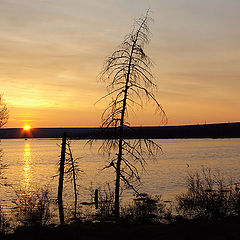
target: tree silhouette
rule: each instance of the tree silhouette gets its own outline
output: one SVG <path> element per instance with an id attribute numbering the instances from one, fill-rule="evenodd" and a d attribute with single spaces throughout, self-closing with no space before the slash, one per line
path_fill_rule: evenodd
<path id="1" fill-rule="evenodd" d="M 0 95 L 0 128 L 6 124 L 8 120 L 9 114 L 9 112 L 7 108 L 6 104 L 3 99 L 1 93 Z M 5 168 L 6 170 L 7 165 L 2 162 L 2 149 L 0 149 L 0 180 L 6 179 L 3 176 L 3 172 L 2 172 Z M 3 182 L 0 182 L 0 186 L 2 183 Z M 0 142 L 1 144 L 1 140 Z"/>
<path id="2" fill-rule="evenodd" d="M 106 60 L 102 71 L 100 74 L 100 79 L 106 82 L 108 93 L 99 100 L 109 97 L 111 98 L 110 102 L 102 114 L 102 128 L 114 127 L 116 131 L 116 139 L 108 139 L 104 141 L 100 149 L 104 152 L 117 152 L 117 157 L 110 160 L 109 165 L 105 168 L 113 167 L 116 173 L 115 186 L 115 217 L 119 218 L 120 206 L 119 194 L 121 180 L 130 188 L 137 192 L 134 186 L 136 182 L 140 182 L 140 177 L 138 169 L 138 163 L 144 169 L 145 160 L 144 153 L 152 155 L 162 148 L 153 141 L 149 139 L 141 139 L 129 140 L 125 139 L 124 133 L 127 128 L 131 129 L 127 119 L 129 114 L 129 110 L 133 110 L 133 106 L 138 106 L 143 107 L 143 100 L 151 101 L 156 105 L 156 109 L 160 115 L 161 122 L 166 121 L 166 116 L 164 111 L 154 94 L 157 87 L 154 82 L 154 78 L 151 71 L 152 63 L 151 59 L 147 56 L 144 50 L 145 45 L 149 43 L 149 33 L 150 35 L 149 23 L 152 19 L 149 15 L 149 9 L 145 15 L 136 21 L 131 32 L 125 38 L 123 42 Z"/>
<path id="3" fill-rule="evenodd" d="M 78 160 L 81 158 L 74 158 L 71 146 L 71 143 L 69 139 L 66 143 L 67 151 L 66 149 L 66 154 L 67 156 L 65 160 L 65 173 L 67 178 L 73 183 L 74 197 L 74 220 L 77 220 L 77 211 L 78 195 L 78 191 L 77 187 L 78 187 L 77 181 L 82 170 L 81 171 L 79 167 Z"/>
<path id="4" fill-rule="evenodd" d="M 7 123 L 9 115 L 9 111 L 8 110 L 6 104 L 3 99 L 1 93 L 0 95 L 0 128 L 4 126 Z"/>

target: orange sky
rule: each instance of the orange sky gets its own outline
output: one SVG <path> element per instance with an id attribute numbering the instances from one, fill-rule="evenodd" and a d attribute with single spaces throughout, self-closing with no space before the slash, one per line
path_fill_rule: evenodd
<path id="1" fill-rule="evenodd" d="M 105 106 L 105 101 L 93 105 L 97 100 L 106 93 L 104 84 L 97 82 L 96 77 L 100 71 L 106 56 L 112 53 L 130 30 L 134 19 L 140 16 L 148 8 L 152 8 L 154 21 L 151 27 L 152 34 L 150 43 L 145 50 L 155 63 L 153 70 L 159 89 L 157 96 L 168 116 L 169 125 L 182 124 L 189 124 L 240 121 L 240 99 L 239 95 L 240 83 L 240 30 L 239 26 L 240 18 L 239 12 L 240 4 L 239 0 L 204 0 L 200 1 L 184 0 L 93 0 L 89 1 L 73 0 L 41 0 L 37 1 L 23 0 L 0 0 L 0 74 L 1 92 L 4 96 L 10 112 L 10 118 L 6 127 L 21 127 L 25 124 L 29 124 L 33 127 L 99 127 L 101 114 Z M 129 117 L 132 125 L 159 125 L 160 121 L 154 114 L 154 109 L 149 105 L 142 111 L 136 110 L 136 114 Z"/>

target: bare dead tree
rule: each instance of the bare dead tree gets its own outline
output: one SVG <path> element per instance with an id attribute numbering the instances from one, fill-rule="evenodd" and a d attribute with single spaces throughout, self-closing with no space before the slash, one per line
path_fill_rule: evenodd
<path id="1" fill-rule="evenodd" d="M 153 155 L 162 148 L 159 145 L 150 139 L 143 139 L 127 140 L 124 136 L 124 129 L 130 128 L 130 124 L 126 121 L 129 114 L 129 110 L 133 110 L 133 106 L 138 106 L 143 107 L 143 100 L 152 101 L 155 105 L 160 117 L 161 123 L 167 120 L 164 110 L 156 98 L 154 92 L 157 88 L 151 71 L 152 63 L 151 59 L 147 56 L 144 50 L 145 45 L 149 43 L 149 33 L 150 35 L 149 23 L 152 19 L 149 15 L 149 9 L 145 15 L 136 21 L 132 31 L 125 38 L 123 42 L 115 52 L 106 59 L 103 69 L 100 75 L 100 79 L 106 82 L 108 93 L 99 100 L 111 97 L 110 102 L 102 114 L 102 127 L 107 128 L 112 127 L 116 129 L 117 135 L 116 139 L 109 139 L 104 141 L 100 149 L 104 152 L 117 152 L 117 157 L 110 160 L 109 165 L 105 168 L 113 167 L 116 173 L 115 186 L 115 217 L 119 218 L 120 200 L 120 180 L 136 192 L 135 183 L 140 181 L 140 177 L 138 169 L 138 163 L 144 170 L 145 159 L 144 152 Z"/>
<path id="2" fill-rule="evenodd" d="M 61 149 L 61 155 L 59 163 L 59 176 L 58 193 L 58 202 L 59 214 L 60 224 L 64 224 L 64 217 L 63 200 L 63 191 L 64 175 L 65 171 L 64 170 L 65 165 L 66 151 L 66 132 L 64 132 L 62 140 Z"/>
<path id="3" fill-rule="evenodd" d="M 65 173 L 67 178 L 73 183 L 74 199 L 74 220 L 78 219 L 77 218 L 77 206 L 78 198 L 77 181 L 79 177 L 79 174 L 83 171 L 81 170 L 80 169 L 78 163 L 79 158 L 74 158 L 73 155 L 71 147 L 71 143 L 69 139 L 66 144 L 67 145 L 67 149 L 66 154 L 67 155 L 65 163 Z"/>
<path id="4" fill-rule="evenodd" d="M 6 104 L 3 99 L 1 93 L 0 95 L 0 128 L 4 126 L 7 122 L 9 117 L 9 112 L 7 108 Z M 0 180 L 6 179 L 3 175 L 3 170 L 7 168 L 7 165 L 2 162 L 2 149 L 0 149 Z M 2 182 L 2 180 L 0 183 L 1 186 Z M 1 140 L 0 143 L 1 145 Z"/>
<path id="5" fill-rule="evenodd" d="M 62 138 L 61 151 L 61 156 L 58 165 L 59 165 L 58 174 L 52 177 L 57 177 L 59 178 L 58 191 L 58 199 L 59 215 L 60 223 L 63 224 L 65 223 L 64 217 L 63 198 L 63 190 L 64 180 L 69 181 L 74 184 L 73 185 L 74 199 L 74 220 L 77 220 L 77 214 L 78 192 L 78 184 L 77 184 L 80 173 L 83 172 L 79 167 L 78 162 L 79 158 L 74 158 L 71 146 L 71 139 L 66 137 L 68 136 L 67 135 L 65 131 Z"/>
<path id="6" fill-rule="evenodd" d="M 7 122 L 9 117 L 9 112 L 7 108 L 6 104 L 3 99 L 1 93 L 0 95 L 0 128 L 4 126 Z"/>

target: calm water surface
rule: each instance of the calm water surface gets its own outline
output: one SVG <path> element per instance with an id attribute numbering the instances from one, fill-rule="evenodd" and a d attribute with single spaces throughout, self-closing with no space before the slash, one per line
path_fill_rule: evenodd
<path id="1" fill-rule="evenodd" d="M 193 171 L 200 170 L 204 167 L 208 167 L 215 171 L 219 171 L 227 177 L 232 177 L 234 182 L 240 182 L 240 139 L 178 139 L 160 140 L 155 141 L 162 146 L 163 152 L 158 154 L 155 159 L 146 156 L 147 163 L 146 168 L 146 172 L 142 172 L 142 184 L 140 188 L 140 192 L 146 192 L 150 194 L 160 194 L 164 200 L 171 200 L 178 194 L 185 190 L 185 179 L 188 173 Z M 57 185 L 58 179 L 53 177 L 57 172 L 57 164 L 59 160 L 61 139 L 12 139 L 10 140 L 1 140 L 1 147 L 3 154 L 2 161 L 9 166 L 3 173 L 11 187 L 0 187 L 0 202 L 7 208 L 11 205 L 11 201 L 15 196 L 15 190 L 21 188 L 32 189 L 47 185 L 52 189 L 52 196 L 55 197 L 57 193 Z M 92 148 L 85 146 L 86 142 L 85 140 L 72 141 L 72 147 L 74 158 L 79 158 L 78 162 L 82 172 L 79 179 L 79 197 L 80 201 L 89 201 L 91 198 L 91 193 L 90 188 L 103 188 L 107 182 L 113 183 L 114 175 L 113 170 L 109 169 L 102 171 L 107 162 L 108 157 L 97 153 L 102 141 L 95 142 Z M 69 203 L 73 201 L 72 187 L 70 182 L 65 184 L 64 200 Z M 131 191 L 126 191 L 123 195 L 123 200 L 129 200 L 133 194 Z"/>

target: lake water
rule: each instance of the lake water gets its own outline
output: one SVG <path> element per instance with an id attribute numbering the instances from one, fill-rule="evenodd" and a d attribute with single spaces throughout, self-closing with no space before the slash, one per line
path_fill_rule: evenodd
<path id="1" fill-rule="evenodd" d="M 146 156 L 146 171 L 142 173 L 142 184 L 140 188 L 140 192 L 162 195 L 163 200 L 172 200 L 176 195 L 185 191 L 185 179 L 188 173 L 207 167 L 224 174 L 228 178 L 232 177 L 234 182 L 240 182 L 240 139 L 173 139 L 163 140 L 159 139 L 155 141 L 161 145 L 163 152 L 158 154 L 154 159 Z M 2 161 L 9 166 L 3 172 L 10 187 L 0 187 L 0 202 L 4 208 L 9 209 L 12 203 L 11 202 L 16 196 L 14 191 L 20 188 L 25 189 L 35 189 L 47 184 L 51 190 L 53 198 L 57 196 L 57 187 L 58 179 L 52 177 L 57 174 L 60 149 L 61 139 L 10 139 L 6 140 L 1 140 L 2 157 Z M 90 188 L 103 188 L 108 182 L 112 184 L 114 179 L 114 173 L 112 169 L 101 170 L 107 165 L 108 156 L 103 156 L 97 152 L 101 144 L 100 140 L 94 143 L 92 147 L 86 146 L 86 140 L 72 141 L 72 149 L 74 158 L 78 158 L 79 166 L 83 172 L 80 174 L 79 183 L 79 201 L 91 201 L 91 193 Z M 71 203 L 73 199 L 72 186 L 70 182 L 65 184 L 64 193 L 64 199 L 65 203 Z M 127 190 L 123 195 L 123 201 L 127 201 L 131 199 L 133 195 L 132 191 Z"/>

